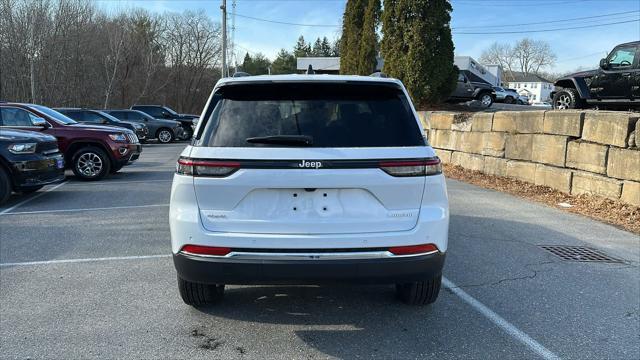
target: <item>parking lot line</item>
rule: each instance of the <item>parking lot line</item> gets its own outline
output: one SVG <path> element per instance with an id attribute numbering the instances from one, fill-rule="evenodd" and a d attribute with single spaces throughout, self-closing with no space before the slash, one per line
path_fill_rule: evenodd
<path id="1" fill-rule="evenodd" d="M 67 181 L 63 181 L 63 182 L 43 191 L 41 191 L 33 196 L 22 201 L 8 208 L 1 211 L 0 210 L 0 215 L 2 215 L 6 214 L 22 205 L 23 205 L 35 199 L 40 197 L 45 194 L 58 188 L 67 183 Z"/>
<path id="2" fill-rule="evenodd" d="M 142 183 L 159 182 L 173 182 L 172 178 L 167 180 L 133 180 L 129 181 L 125 180 L 121 181 L 122 180 L 110 180 L 99 182 L 94 182 L 90 183 L 84 182 L 73 182 L 69 183 L 69 186 L 90 186 L 94 187 L 95 186 L 106 185 L 119 184 L 117 185 L 124 184 Z"/>
<path id="3" fill-rule="evenodd" d="M 80 208 L 68 209 L 46 210 L 31 211 L 15 212 L 6 212 L 0 213 L 0 216 L 15 215 L 37 214 L 48 213 L 72 212 L 85 211 L 98 211 L 102 210 L 125 209 L 145 208 L 152 207 L 168 207 L 170 204 L 151 204 L 149 205 L 145 205 L 123 206 L 110 207 L 90 208 Z"/>
<path id="4" fill-rule="evenodd" d="M 163 254 L 161 255 L 131 256 L 117 257 L 91 258 L 69 259 L 54 260 L 42 261 L 20 262 L 10 263 L 0 263 L 0 267 L 21 266 L 50 265 L 53 264 L 78 263 L 93 262 L 112 261 L 135 260 L 147 259 L 162 258 L 167 258 L 172 255 Z"/>
<path id="5" fill-rule="evenodd" d="M 542 358 L 548 360 L 558 360 L 561 358 L 549 350 L 518 328 L 506 320 L 460 288 L 454 283 L 443 277 L 442 282 L 445 287 L 461 299 L 483 315 L 509 335 L 523 344 Z"/>

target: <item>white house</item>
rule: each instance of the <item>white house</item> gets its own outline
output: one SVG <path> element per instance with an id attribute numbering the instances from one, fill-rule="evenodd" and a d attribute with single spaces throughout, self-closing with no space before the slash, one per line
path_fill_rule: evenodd
<path id="1" fill-rule="evenodd" d="M 518 72 L 505 72 L 504 76 L 509 88 L 515 89 L 519 94 L 528 96 L 530 103 L 539 102 L 550 101 L 550 93 L 555 89 L 553 82 L 552 82 L 534 74 L 525 74 Z"/>

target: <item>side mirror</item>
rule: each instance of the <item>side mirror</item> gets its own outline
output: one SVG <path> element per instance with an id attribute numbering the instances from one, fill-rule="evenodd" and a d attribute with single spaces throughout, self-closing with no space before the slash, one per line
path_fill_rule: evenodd
<path id="1" fill-rule="evenodd" d="M 170 118 L 171 116 L 169 112 L 163 111 L 162 114 L 163 117 L 166 118 Z"/>
<path id="2" fill-rule="evenodd" d="M 109 123 L 106 119 L 102 119 L 101 122 L 101 124 L 108 124 Z"/>
<path id="3" fill-rule="evenodd" d="M 33 118 L 32 121 L 31 120 L 33 126 L 41 127 L 45 128 L 49 128 L 51 125 L 44 119 L 39 117 L 37 118 Z"/>
<path id="4" fill-rule="evenodd" d="M 600 68 L 604 70 L 608 69 L 609 65 L 608 60 L 603 58 L 603 59 L 600 60 L 600 65 L 599 63 Z"/>

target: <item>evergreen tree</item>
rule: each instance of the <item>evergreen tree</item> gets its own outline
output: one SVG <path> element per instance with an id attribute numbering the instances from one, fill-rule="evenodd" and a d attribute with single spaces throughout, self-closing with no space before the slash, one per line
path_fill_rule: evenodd
<path id="1" fill-rule="evenodd" d="M 311 55 L 316 57 L 323 56 L 322 53 L 322 43 L 320 38 L 318 37 L 315 42 L 312 48 Z"/>
<path id="2" fill-rule="evenodd" d="M 363 25 L 360 39 L 357 63 L 357 74 L 364 75 L 368 75 L 374 72 L 377 64 L 378 44 L 378 37 L 376 31 L 380 17 L 380 0 L 368 0 L 367 6 L 365 9 Z"/>
<path id="3" fill-rule="evenodd" d="M 306 57 L 310 55 L 311 53 L 311 46 L 305 42 L 305 38 L 301 35 L 298 39 L 298 40 L 294 48 L 294 55 L 296 58 L 301 57 Z"/>
<path id="4" fill-rule="evenodd" d="M 248 52 L 244 58 L 242 66 L 242 70 L 252 75 L 263 75 L 269 73 L 269 69 L 271 65 L 270 61 L 264 55 L 260 53 L 255 54 L 252 58 Z"/>
<path id="5" fill-rule="evenodd" d="M 382 55 L 385 60 L 384 72 L 403 81 L 417 106 L 423 107 L 429 104 L 437 103 L 447 99 L 455 87 L 457 74 L 453 64 L 454 58 L 454 47 L 451 34 L 450 24 L 452 8 L 448 0 L 384 0 Z"/>
<path id="6" fill-rule="evenodd" d="M 340 55 L 340 46 L 341 42 L 340 39 L 336 39 L 331 46 L 330 56 L 337 57 L 341 56 Z"/>
<path id="7" fill-rule="evenodd" d="M 345 12 L 343 16 L 343 25 L 342 36 L 340 46 L 341 67 L 340 72 L 343 74 L 354 74 L 367 75 L 371 73 L 375 66 L 377 51 L 377 37 L 376 30 L 379 21 L 380 7 L 380 0 L 348 0 L 345 8 Z"/>
<path id="8" fill-rule="evenodd" d="M 297 62 L 295 56 L 291 53 L 285 50 L 286 49 L 281 49 L 276 58 L 273 62 L 271 66 L 271 74 L 292 74 L 296 73 Z"/>
<path id="9" fill-rule="evenodd" d="M 367 0 L 348 0 L 345 7 L 345 11 L 343 15 L 343 24 L 342 35 L 340 45 L 341 52 L 340 69 L 341 74 L 357 74 L 359 44 L 361 35 L 364 11 Z"/>
<path id="10" fill-rule="evenodd" d="M 321 52 L 319 53 L 323 54 L 319 56 L 323 56 L 327 57 L 332 56 L 332 50 L 331 45 L 329 41 L 326 36 L 324 37 L 323 38 L 320 46 Z"/>

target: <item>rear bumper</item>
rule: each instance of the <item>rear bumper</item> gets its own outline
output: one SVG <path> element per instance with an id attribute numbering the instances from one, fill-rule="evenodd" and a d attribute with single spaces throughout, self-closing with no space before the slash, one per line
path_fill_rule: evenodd
<path id="1" fill-rule="evenodd" d="M 189 281 L 198 283 L 243 285 L 258 284 L 313 284 L 336 283 L 390 284 L 425 280 L 441 274 L 445 259 L 445 253 L 437 253 L 426 255 L 378 259 L 320 260 L 311 259 L 307 260 L 238 260 L 221 257 L 210 257 L 198 256 L 182 253 L 173 254 L 174 264 L 179 277 Z"/>

